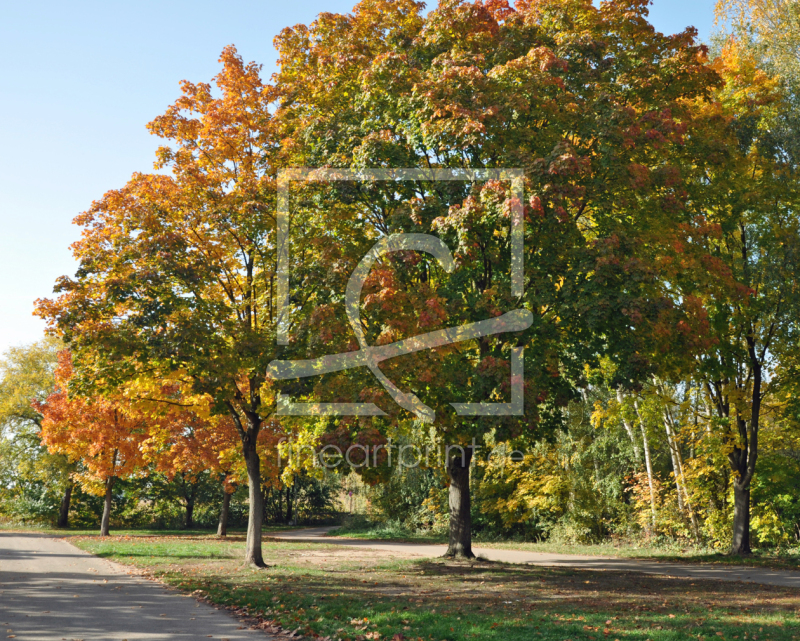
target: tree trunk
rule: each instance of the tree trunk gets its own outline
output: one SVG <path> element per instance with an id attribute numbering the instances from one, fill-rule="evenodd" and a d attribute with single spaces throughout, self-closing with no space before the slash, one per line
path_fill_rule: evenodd
<path id="1" fill-rule="evenodd" d="M 293 508 L 292 491 L 292 487 L 288 486 L 286 488 L 286 501 L 287 505 L 286 512 L 286 518 L 285 520 L 286 524 L 292 524 L 293 516 Z"/>
<path id="2" fill-rule="evenodd" d="M 664 420 L 664 424 L 666 432 L 670 456 L 672 464 L 677 496 L 678 506 L 679 510 L 683 514 L 685 510 L 683 496 L 683 492 L 681 484 L 681 478 L 677 456 L 676 449 L 669 423 L 665 415 Z"/>
<path id="3" fill-rule="evenodd" d="M 649 489 L 651 509 L 652 535 L 655 535 L 656 531 L 657 520 L 656 501 L 653 478 L 653 472 L 648 438 L 643 418 L 638 405 L 638 401 L 634 401 L 634 406 L 636 410 L 640 425 L 643 441 L 643 446 Z"/>
<path id="4" fill-rule="evenodd" d="M 223 499 L 219 519 L 217 535 L 220 536 L 227 536 L 227 526 L 231 494 L 227 492 L 223 485 Z"/>
<path id="5" fill-rule="evenodd" d="M 256 437 L 247 437 L 243 444 L 243 451 L 248 475 L 249 495 L 249 509 L 245 559 L 245 563 L 260 568 L 266 567 L 262 554 L 262 528 L 264 516 L 264 500 L 261 485 L 260 461 L 256 448 Z"/>
<path id="6" fill-rule="evenodd" d="M 108 478 L 105 484 L 106 486 L 104 505 L 104 509 L 101 521 L 101 529 L 100 536 L 109 536 L 109 529 L 110 515 L 112 503 L 112 490 L 115 479 L 113 476 Z"/>
<path id="7" fill-rule="evenodd" d="M 684 503 L 690 517 L 693 535 L 696 541 L 699 541 L 700 537 L 699 527 L 694 512 L 691 497 L 689 493 L 683 468 L 682 457 L 676 434 L 674 420 L 669 410 L 664 408 L 664 421 L 670 449 L 673 454 L 673 464 L 676 477 L 676 484 L 679 494 L 682 491 L 684 495 Z"/>
<path id="8" fill-rule="evenodd" d="M 187 498 L 185 520 L 185 529 L 190 529 L 194 526 L 193 517 L 193 513 L 195 505 L 195 501 L 194 492 L 192 492 Z"/>
<path id="9" fill-rule="evenodd" d="M 731 554 L 744 555 L 751 553 L 750 542 L 750 490 L 749 483 L 745 486 L 741 485 L 738 479 L 734 479 L 734 510 L 733 537 Z"/>
<path id="10" fill-rule="evenodd" d="M 73 487 L 74 483 L 69 479 L 64 493 L 60 507 L 58 520 L 57 521 L 57 527 L 64 528 L 68 527 L 69 523 L 69 512 Z"/>
<path id="11" fill-rule="evenodd" d="M 751 409 L 749 425 L 741 416 L 737 416 L 737 422 L 740 438 L 743 442 L 744 448 L 735 447 L 729 455 L 729 459 L 736 474 L 733 480 L 734 492 L 734 516 L 731 554 L 741 555 L 751 554 L 750 541 L 750 484 L 755 473 L 758 454 L 758 447 L 760 420 L 762 373 L 762 361 L 756 353 L 755 342 L 752 334 L 746 337 L 753 379 L 751 394 Z M 765 354 L 767 349 L 766 344 L 763 349 Z"/>
<path id="12" fill-rule="evenodd" d="M 637 465 L 641 465 L 642 461 L 641 457 L 641 453 L 631 425 L 626 416 L 623 409 L 624 400 L 624 396 L 621 388 L 618 388 L 616 394 L 618 403 L 620 406 L 620 412 L 624 428 L 630 439 L 634 453 L 635 460 Z"/>
<path id="13" fill-rule="evenodd" d="M 470 465 L 473 453 L 472 448 L 466 447 L 463 452 L 459 449 L 448 457 L 447 464 L 447 471 L 449 478 L 449 509 L 450 513 L 449 536 L 449 546 L 445 556 L 459 558 L 475 558 L 471 546 L 471 506 L 469 480 L 470 476 Z"/>
<path id="14" fill-rule="evenodd" d="M 242 408 L 241 412 L 230 402 L 226 402 L 241 439 L 243 456 L 245 460 L 248 478 L 249 510 L 244 564 L 262 568 L 267 567 L 263 560 L 262 551 L 262 531 L 264 516 L 264 497 L 261 485 L 260 461 L 257 449 L 257 441 L 262 422 L 258 413 L 252 409 L 253 404 L 257 407 L 260 402 L 257 397 L 251 396 L 252 404 L 250 410 Z"/>
<path id="15" fill-rule="evenodd" d="M 275 501 L 276 506 L 275 511 L 276 517 L 276 521 L 282 523 L 284 518 L 283 503 L 283 489 L 278 489 L 273 491 L 276 498 Z"/>

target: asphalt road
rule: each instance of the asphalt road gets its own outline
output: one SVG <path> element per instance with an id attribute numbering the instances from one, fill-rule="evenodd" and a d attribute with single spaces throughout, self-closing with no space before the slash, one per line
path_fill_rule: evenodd
<path id="1" fill-rule="evenodd" d="M 165 587 L 159 583 L 126 574 L 123 567 L 88 554 L 63 541 L 32 533 L 0 533 L 0 639 L 11 638 L 20 641 L 140 641 L 195 641 L 209 639 L 236 641 L 255 641 L 275 638 L 262 632 L 246 629 L 232 616 Z"/>
<path id="2" fill-rule="evenodd" d="M 477 546 L 472 549 L 477 556 L 493 561 L 553 567 L 568 567 L 588 570 L 630 572 L 708 580 L 738 581 L 780 586 L 800 589 L 800 572 L 784 570 L 730 565 L 661 562 L 631 558 L 539 553 L 515 550 L 484 548 Z M 286 540 L 322 543 L 369 549 L 379 549 L 396 554 L 429 558 L 443 556 L 447 546 L 329 537 L 324 536 L 331 527 L 321 527 L 287 532 L 271 533 L 270 537 Z"/>

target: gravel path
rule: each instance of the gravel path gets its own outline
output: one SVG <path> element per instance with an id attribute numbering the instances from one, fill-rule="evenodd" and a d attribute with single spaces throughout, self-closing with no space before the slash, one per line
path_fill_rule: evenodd
<path id="1" fill-rule="evenodd" d="M 274 639 L 262 632 L 246 629 L 233 617 L 155 582 L 126 574 L 124 567 L 83 552 L 65 541 L 33 533 L 0 532 L 0 636 L 21 641 L 123 641 L 182 641 L 210 639 L 236 641 Z"/>
<path id="2" fill-rule="evenodd" d="M 785 570 L 729 565 L 661 562 L 629 558 L 540 553 L 515 550 L 482 548 L 478 546 L 473 548 L 475 554 L 488 560 L 542 566 L 557 566 L 599 571 L 633 572 L 676 577 L 716 580 L 749 582 L 800 589 L 800 572 Z M 269 534 L 273 537 L 285 540 L 325 543 L 369 549 L 381 549 L 392 553 L 431 558 L 443 556 L 447 546 L 357 539 L 350 539 L 343 537 L 325 537 L 331 527 L 322 527 Z"/>

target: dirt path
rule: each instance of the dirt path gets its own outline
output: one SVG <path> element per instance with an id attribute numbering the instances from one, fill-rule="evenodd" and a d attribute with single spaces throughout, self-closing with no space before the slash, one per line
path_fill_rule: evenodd
<path id="1" fill-rule="evenodd" d="M 264 633 L 245 629 L 227 613 L 199 603 L 193 598 L 168 589 L 159 583 L 128 575 L 122 567 L 86 553 L 64 541 L 33 533 L 0 533 L 0 637 L 26 641 L 107 641 L 114 640 L 183 641 L 209 639 L 236 641 L 273 639 Z"/>
<path id="2" fill-rule="evenodd" d="M 626 558 L 542 553 L 512 550 L 473 547 L 474 554 L 492 561 L 547 566 L 567 567 L 599 571 L 633 572 L 667 576 L 714 580 L 751 582 L 800 589 L 800 572 L 741 566 L 726 566 L 714 564 L 683 564 Z M 444 555 L 447 546 L 383 541 L 374 541 L 325 536 L 331 527 L 321 527 L 270 534 L 272 538 L 286 540 L 324 543 L 368 549 L 380 549 L 391 553 L 430 558 Z"/>

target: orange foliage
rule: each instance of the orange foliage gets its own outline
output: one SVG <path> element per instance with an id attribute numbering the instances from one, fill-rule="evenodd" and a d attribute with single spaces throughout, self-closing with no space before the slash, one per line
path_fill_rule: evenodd
<path id="1" fill-rule="evenodd" d="M 135 475 L 145 463 L 140 446 L 147 434 L 145 415 L 141 413 L 127 400 L 119 397 L 100 397 L 89 399 L 71 395 L 68 390 L 69 381 L 73 374 L 72 360 L 69 351 L 59 353 L 58 366 L 55 373 L 56 389 L 43 403 L 36 401 L 32 404 L 43 416 L 41 436 L 44 444 L 53 452 L 61 453 L 82 464 L 82 471 L 76 476 L 87 491 L 99 494 L 103 492 L 102 484 L 113 478 L 123 478 Z"/>

